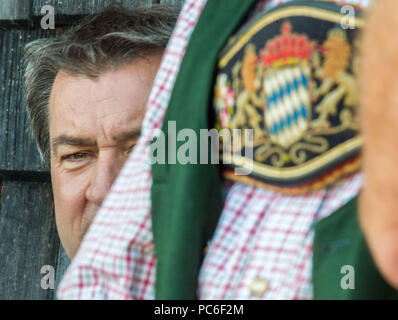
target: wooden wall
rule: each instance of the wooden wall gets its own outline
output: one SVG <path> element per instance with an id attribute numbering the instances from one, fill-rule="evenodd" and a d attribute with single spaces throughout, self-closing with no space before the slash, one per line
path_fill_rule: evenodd
<path id="1" fill-rule="evenodd" d="M 21 62 L 25 44 L 38 38 L 55 36 L 55 30 L 41 30 L 40 25 L 41 14 L 40 10 L 43 5 L 49 4 L 55 7 L 55 26 L 67 26 L 83 16 L 95 12 L 111 3 L 118 2 L 129 8 L 140 6 L 149 6 L 155 3 L 181 4 L 184 0 L 11 0 L 0 0 L 0 7 L 0 299 L 55 299 L 55 289 L 41 289 L 41 279 L 47 274 L 41 274 L 41 268 L 47 264 L 55 268 L 56 287 L 70 262 L 60 244 L 55 224 L 50 178 L 47 168 L 42 164 L 35 144 L 29 133 L 29 125 L 23 98 L 23 70 Z"/>

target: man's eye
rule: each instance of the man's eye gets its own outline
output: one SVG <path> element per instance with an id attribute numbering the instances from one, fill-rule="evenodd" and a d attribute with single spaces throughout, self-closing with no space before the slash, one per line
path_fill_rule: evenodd
<path id="1" fill-rule="evenodd" d="M 62 160 L 66 160 L 77 161 L 85 158 L 89 155 L 85 152 L 80 152 L 76 153 L 68 155 L 62 157 Z"/>

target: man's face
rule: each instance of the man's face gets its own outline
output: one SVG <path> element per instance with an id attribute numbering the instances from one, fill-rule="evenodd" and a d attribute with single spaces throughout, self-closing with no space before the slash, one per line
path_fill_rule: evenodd
<path id="1" fill-rule="evenodd" d="M 144 59 L 138 59 L 117 69 L 104 73 L 94 80 L 83 76 L 73 76 L 61 71 L 56 76 L 50 97 L 49 108 L 51 151 L 51 173 L 57 226 L 61 241 L 67 253 L 71 258 L 76 254 L 83 237 L 121 168 L 138 139 L 147 101 L 152 85 L 153 80 L 160 62 L 161 54 L 154 54 Z"/>

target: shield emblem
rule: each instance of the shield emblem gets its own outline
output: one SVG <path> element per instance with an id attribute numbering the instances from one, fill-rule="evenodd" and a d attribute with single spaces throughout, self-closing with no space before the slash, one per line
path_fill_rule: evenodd
<path id="1" fill-rule="evenodd" d="M 239 35 L 233 38 L 221 55 L 219 62 L 218 78 L 226 77 L 229 90 L 215 92 L 232 92 L 234 99 L 222 99 L 222 110 L 216 106 L 217 122 L 221 128 L 240 129 L 252 128 L 254 135 L 253 144 L 240 149 L 231 166 L 226 166 L 225 175 L 234 180 L 270 187 L 275 190 L 301 193 L 332 183 L 336 179 L 359 168 L 359 152 L 362 141 L 358 129 L 358 122 L 356 114 L 357 96 L 357 88 L 354 73 L 354 67 L 357 60 L 353 46 L 356 36 L 355 30 L 342 30 L 339 24 L 342 15 L 336 12 L 323 11 L 316 6 L 309 8 L 306 4 L 298 14 L 296 4 L 294 9 L 288 6 L 272 13 L 261 16 Z M 238 177 L 232 172 L 232 168 L 242 167 L 253 160 L 253 173 L 246 177 Z M 230 157 L 229 150 L 223 151 L 223 156 Z M 228 112 L 223 112 L 228 105 Z"/>
<path id="2" fill-rule="evenodd" d="M 286 149 L 299 140 L 307 129 L 310 117 L 311 104 L 310 106 L 309 79 L 310 70 L 308 66 L 296 65 L 286 66 L 276 69 L 270 67 L 264 80 L 264 84 L 266 103 L 266 108 L 264 113 L 266 129 L 271 140 L 276 144 Z"/>

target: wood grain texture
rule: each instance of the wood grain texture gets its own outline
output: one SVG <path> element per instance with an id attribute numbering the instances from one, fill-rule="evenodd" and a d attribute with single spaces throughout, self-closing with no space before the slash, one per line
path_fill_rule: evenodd
<path id="1" fill-rule="evenodd" d="M 158 0 L 158 3 L 163 4 L 176 5 L 182 7 L 182 6 L 184 2 L 184 0 Z"/>
<path id="2" fill-rule="evenodd" d="M 43 290 L 40 285 L 42 277 L 41 268 L 45 265 L 53 266 L 57 276 L 56 283 L 58 283 L 63 272 L 69 262 L 60 244 L 56 228 L 51 197 L 52 197 L 50 184 L 44 183 L 20 182 L 3 181 L 0 218 L 0 299 L 54 299 L 55 290 Z"/>
<path id="3" fill-rule="evenodd" d="M 139 7 L 149 7 L 153 4 L 157 3 L 157 0 L 88 0 L 84 1 L 78 0 L 34 0 L 32 10 L 33 20 L 35 25 L 40 25 L 40 20 L 42 16 L 41 11 L 42 6 L 47 5 L 53 5 L 55 12 L 55 22 L 56 26 L 64 26 L 73 24 L 83 18 L 85 16 L 97 12 L 103 8 L 112 4 L 120 4 L 125 7 L 131 9 Z"/>
<path id="4" fill-rule="evenodd" d="M 87 0 L 83 1 L 79 0 L 33 0 L 33 16 L 41 16 L 40 12 L 43 5 L 50 5 L 54 7 L 56 16 L 69 15 L 67 16 L 76 15 L 85 15 L 89 14 L 94 13 L 107 6 L 112 4 L 119 3 L 127 8 L 135 8 L 141 6 L 149 6 L 152 4 L 152 0 Z"/>
<path id="5" fill-rule="evenodd" d="M 11 27 L 26 26 L 31 23 L 31 18 L 32 0 L 0 0 L 0 27 Z"/>
<path id="6" fill-rule="evenodd" d="M 36 145 L 30 134 L 28 116 L 25 109 L 23 83 L 23 67 L 22 63 L 24 47 L 26 43 L 38 38 L 54 36 L 55 31 L 45 30 L 37 29 L 39 30 L 10 30 L 0 32 L 0 54 L 1 58 L 0 63 L 0 175 L 8 179 L 16 178 L 20 179 L 24 179 L 25 173 L 35 179 L 41 175 L 43 179 L 47 176 L 44 174 L 48 170 L 41 161 Z"/>

